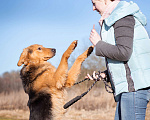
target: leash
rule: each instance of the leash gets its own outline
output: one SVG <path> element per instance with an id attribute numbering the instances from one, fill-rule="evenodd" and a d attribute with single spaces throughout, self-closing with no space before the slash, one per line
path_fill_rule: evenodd
<path id="1" fill-rule="evenodd" d="M 97 79 L 93 78 L 93 74 L 92 77 L 94 80 L 94 82 L 88 90 L 80 95 L 81 96 L 77 96 L 68 102 L 64 105 L 64 109 L 66 109 L 79 100 L 87 94 L 94 86 L 97 82 L 98 80 L 99 82 L 101 78 L 102 79 L 105 85 L 105 88 L 108 93 L 113 93 L 113 92 L 112 88 L 108 85 L 105 79 L 101 77 L 100 73 L 102 72 L 98 71 L 99 72 L 95 74 L 99 76 L 98 77 Z M 74 84 L 75 85 L 76 85 L 83 82 L 87 80 L 91 80 L 86 78 L 85 79 Z M 108 90 L 107 87 L 110 89 L 112 90 L 110 91 Z"/>

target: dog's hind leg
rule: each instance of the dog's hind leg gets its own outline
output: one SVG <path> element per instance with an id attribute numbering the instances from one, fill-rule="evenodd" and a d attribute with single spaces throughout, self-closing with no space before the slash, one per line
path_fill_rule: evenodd
<path id="1" fill-rule="evenodd" d="M 81 66 L 83 62 L 92 52 L 94 48 L 94 46 L 92 46 L 88 48 L 84 53 L 79 56 L 78 57 L 75 61 L 73 65 L 68 72 L 68 77 L 66 83 L 65 87 L 66 85 L 66 87 L 70 87 L 74 84 L 77 79 L 79 74 L 80 74 L 81 68 Z"/>
<path id="2" fill-rule="evenodd" d="M 73 41 L 66 51 L 64 53 L 62 56 L 61 61 L 53 77 L 53 78 L 56 82 L 56 87 L 59 89 L 61 89 L 64 85 L 66 81 L 68 69 L 68 59 L 70 56 L 70 55 L 76 47 L 77 45 L 77 40 L 76 40 L 74 41 Z"/>

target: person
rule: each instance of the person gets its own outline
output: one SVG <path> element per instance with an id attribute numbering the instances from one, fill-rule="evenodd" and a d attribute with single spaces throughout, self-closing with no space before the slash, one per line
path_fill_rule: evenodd
<path id="1" fill-rule="evenodd" d="M 147 105 L 150 99 L 150 61 L 149 63 L 150 57 L 150 40 L 148 35 L 144 27 L 146 24 L 146 17 L 142 13 L 136 3 L 124 1 L 114 0 L 92 0 L 93 6 L 93 11 L 97 11 L 101 16 L 100 22 L 101 30 L 100 35 L 97 33 L 94 27 L 91 31 L 90 36 L 90 40 L 95 47 L 95 53 L 97 56 L 101 56 L 106 58 L 106 64 L 107 70 L 101 73 L 102 78 L 107 78 L 107 81 L 110 82 L 113 92 L 115 100 L 117 103 L 115 116 L 115 120 L 145 120 L 145 117 Z M 94 70 L 92 78 L 88 73 L 86 76 L 92 80 L 97 77 Z"/>

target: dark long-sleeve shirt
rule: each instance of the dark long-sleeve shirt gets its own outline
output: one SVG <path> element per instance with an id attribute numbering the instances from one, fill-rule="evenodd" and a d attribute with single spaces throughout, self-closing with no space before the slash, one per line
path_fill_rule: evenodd
<path id="1" fill-rule="evenodd" d="M 112 45 L 103 41 L 99 41 L 96 45 L 96 54 L 97 56 L 101 56 L 111 59 L 121 61 L 128 61 L 132 53 L 133 45 L 134 29 L 135 21 L 133 16 L 127 16 L 119 20 L 113 25 L 114 29 L 115 38 L 116 42 L 116 45 Z"/>

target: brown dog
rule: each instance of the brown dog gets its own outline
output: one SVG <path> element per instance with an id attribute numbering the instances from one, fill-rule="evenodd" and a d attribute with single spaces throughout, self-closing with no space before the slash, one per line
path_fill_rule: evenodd
<path id="1" fill-rule="evenodd" d="M 73 51 L 77 45 L 77 41 L 73 41 L 66 51 L 64 53 L 61 59 L 61 61 L 57 69 L 48 62 L 46 61 L 48 60 L 54 56 L 56 52 L 56 50 L 51 48 L 44 48 L 43 46 L 35 44 L 28 47 L 24 49 L 21 55 L 17 65 L 20 66 L 24 64 L 23 68 L 22 68 L 20 73 L 23 85 L 25 92 L 29 95 L 29 99 L 28 104 L 30 111 L 30 120 L 62 120 L 63 118 L 64 111 L 63 106 L 65 103 L 65 95 L 66 91 L 65 89 L 66 87 L 70 87 L 74 84 L 77 79 L 79 74 L 80 74 L 80 70 L 82 62 L 90 55 L 93 50 L 93 46 L 89 47 L 85 52 L 78 57 L 69 71 L 68 70 L 68 63 L 67 61 Z"/>

